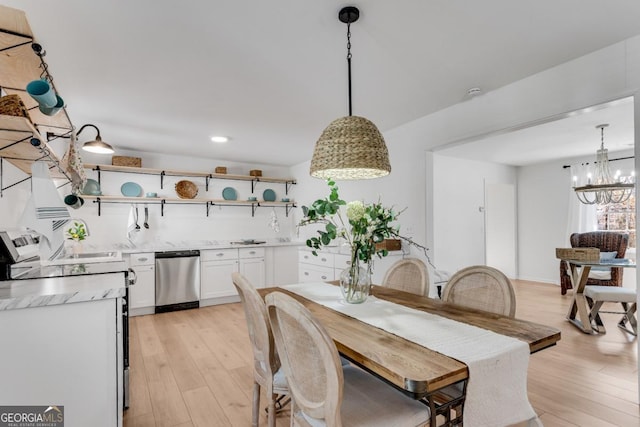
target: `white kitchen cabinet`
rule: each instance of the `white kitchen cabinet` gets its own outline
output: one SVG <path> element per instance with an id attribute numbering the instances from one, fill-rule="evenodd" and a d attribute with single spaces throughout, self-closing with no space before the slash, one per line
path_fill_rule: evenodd
<path id="1" fill-rule="evenodd" d="M 135 284 L 129 287 L 129 307 L 131 316 L 146 314 L 150 314 L 155 312 L 155 258 L 153 253 L 137 253 L 129 255 L 129 267 L 134 271 L 136 278 Z"/>
<path id="2" fill-rule="evenodd" d="M 2 382 L 0 389 L 0 402 L 4 405 L 64 405 L 65 426 L 121 426 L 122 416 L 122 356 L 122 344 L 121 297 L 91 301 L 11 310 L 0 311 L 0 324 L 6 325 L 0 329 L 0 341 L 7 344 L 3 347 L 0 375 Z M 120 275 L 117 280 L 125 280 Z"/>
<path id="3" fill-rule="evenodd" d="M 250 247 L 250 248 L 212 250 L 201 250 L 201 287 L 200 306 L 240 301 L 239 296 L 231 278 L 232 273 L 239 272 L 245 276 L 257 289 L 265 286 L 265 248 Z"/>
<path id="4" fill-rule="evenodd" d="M 248 279 L 253 286 L 257 288 L 265 288 L 265 252 L 264 248 L 242 248 L 238 250 L 239 262 L 239 272 Z"/>
<path id="5" fill-rule="evenodd" d="M 313 255 L 310 248 L 300 248 L 298 254 L 298 280 L 301 282 L 326 281 L 339 280 L 342 271 L 350 266 L 351 262 L 349 254 L 339 253 L 333 253 L 326 251 L 319 251 L 317 256 Z M 375 284 L 381 284 L 387 270 L 397 261 L 403 258 L 403 253 L 400 251 L 392 251 L 385 257 L 380 259 L 376 257 L 373 262 L 373 267 L 372 282 Z"/>
<path id="6" fill-rule="evenodd" d="M 330 253 L 321 253 L 319 252 L 317 256 L 313 255 L 310 249 L 305 248 L 298 251 L 298 278 L 299 282 L 304 282 L 331 281 L 335 280 L 334 263 L 334 254 Z"/>
<path id="7" fill-rule="evenodd" d="M 204 250 L 200 252 L 201 256 L 201 284 L 200 305 L 203 306 L 226 302 L 239 301 L 239 298 L 231 277 L 232 273 L 238 271 L 238 266 L 239 262 L 237 249 L 223 249 L 219 250 Z"/>

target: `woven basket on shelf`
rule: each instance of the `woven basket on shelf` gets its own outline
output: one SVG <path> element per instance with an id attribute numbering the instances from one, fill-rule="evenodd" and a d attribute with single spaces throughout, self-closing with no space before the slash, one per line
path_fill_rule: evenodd
<path id="1" fill-rule="evenodd" d="M 215 173 L 220 174 L 226 174 L 227 172 L 227 167 L 221 166 L 219 166 L 215 168 Z"/>
<path id="2" fill-rule="evenodd" d="M 140 168 L 142 164 L 140 157 L 118 156 L 112 156 L 112 165 L 117 166 L 121 166 L 136 167 Z"/>
<path id="3" fill-rule="evenodd" d="M 249 175 L 252 176 L 257 177 L 261 177 L 262 175 L 262 170 L 254 169 L 256 170 L 250 170 Z"/>
<path id="4" fill-rule="evenodd" d="M 570 260 L 590 262 L 594 262 L 599 261 L 600 257 L 600 250 L 597 248 L 556 248 L 556 258 L 563 260 Z"/>
<path id="5" fill-rule="evenodd" d="M 31 120 L 29 113 L 26 107 L 18 94 L 13 94 L 0 97 L 0 114 L 20 117 L 24 117 Z"/>
<path id="6" fill-rule="evenodd" d="M 181 180 L 176 183 L 175 188 L 177 194 L 180 198 L 185 199 L 192 199 L 196 197 L 198 193 L 198 189 L 196 185 L 192 182 L 188 180 Z"/>

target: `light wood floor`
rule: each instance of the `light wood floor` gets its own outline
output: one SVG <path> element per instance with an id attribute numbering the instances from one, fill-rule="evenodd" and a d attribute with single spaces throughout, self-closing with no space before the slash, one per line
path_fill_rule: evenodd
<path id="1" fill-rule="evenodd" d="M 191 310 L 131 318 L 131 407 L 125 413 L 124 426 L 251 426 L 252 357 L 242 307 L 238 304 L 227 304 Z M 530 400 L 545 426 L 640 426 L 638 399 L 636 339 L 616 327 L 617 315 L 603 315 L 608 334 L 591 336 L 584 334 L 565 320 L 571 292 L 562 297 L 558 286 L 515 280 L 517 296 L 517 317 L 556 327 L 562 331 L 562 338 L 558 345 L 532 355 L 528 375 L 528 391 Z M 289 426 L 288 410 L 278 416 L 277 427 Z M 264 413 L 261 425 L 267 425 Z"/>

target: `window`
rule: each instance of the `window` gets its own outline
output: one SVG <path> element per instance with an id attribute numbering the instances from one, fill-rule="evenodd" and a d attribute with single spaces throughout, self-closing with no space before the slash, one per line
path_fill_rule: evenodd
<path id="1" fill-rule="evenodd" d="M 616 204 L 598 205 L 597 210 L 597 214 L 598 230 L 623 231 L 629 233 L 629 241 L 628 248 L 636 248 L 636 222 L 635 199 L 635 193 L 633 193 L 629 199 L 623 203 Z"/>

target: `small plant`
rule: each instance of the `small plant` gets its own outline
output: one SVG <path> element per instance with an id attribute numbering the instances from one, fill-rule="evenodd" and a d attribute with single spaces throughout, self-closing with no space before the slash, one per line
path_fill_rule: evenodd
<path id="1" fill-rule="evenodd" d="M 85 239 L 87 234 L 85 226 L 83 223 L 74 221 L 74 226 L 69 228 L 66 232 L 67 234 L 67 238 L 74 241 L 79 242 Z"/>

